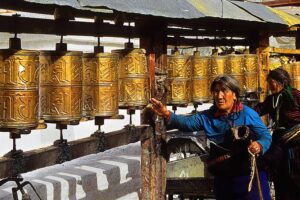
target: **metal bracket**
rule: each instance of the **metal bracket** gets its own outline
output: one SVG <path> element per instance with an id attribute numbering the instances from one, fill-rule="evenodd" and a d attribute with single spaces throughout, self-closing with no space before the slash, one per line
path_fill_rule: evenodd
<path id="1" fill-rule="evenodd" d="M 67 129 L 67 125 L 65 124 L 56 124 L 56 128 L 59 129 L 60 129 L 60 140 L 58 140 L 54 142 L 54 146 L 57 146 L 58 148 L 58 155 L 56 163 L 60 164 L 66 161 L 72 160 L 71 159 L 71 153 L 70 148 L 68 144 L 67 140 L 63 139 L 63 134 L 62 130 L 65 129 Z"/>
<path id="2" fill-rule="evenodd" d="M 31 199 L 29 195 L 25 192 L 24 188 L 26 185 L 30 185 L 30 186 L 36 195 L 39 200 L 42 200 L 37 191 L 32 184 L 28 181 L 26 181 L 22 183 L 23 179 L 22 177 L 9 177 L 2 180 L 0 180 L 0 186 L 3 185 L 8 182 L 15 182 L 17 186 L 18 187 L 13 187 L 12 190 L 13 198 L 14 200 L 18 200 L 18 197 L 17 192 L 20 191 L 21 191 L 22 196 L 22 200 L 29 200 Z"/>
<path id="3" fill-rule="evenodd" d="M 104 137 L 104 132 L 100 131 L 102 130 L 98 130 L 96 131 L 90 136 L 98 138 L 97 139 L 97 147 L 96 151 L 99 152 L 104 152 L 107 148 L 107 140 L 105 136 Z"/>

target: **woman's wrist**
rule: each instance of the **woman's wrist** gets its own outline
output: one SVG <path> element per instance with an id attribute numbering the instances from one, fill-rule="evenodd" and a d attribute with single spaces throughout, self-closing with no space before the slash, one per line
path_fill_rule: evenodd
<path id="1" fill-rule="evenodd" d="M 168 122 L 169 121 L 171 116 L 171 113 L 168 109 L 167 111 L 164 115 L 164 119 Z"/>

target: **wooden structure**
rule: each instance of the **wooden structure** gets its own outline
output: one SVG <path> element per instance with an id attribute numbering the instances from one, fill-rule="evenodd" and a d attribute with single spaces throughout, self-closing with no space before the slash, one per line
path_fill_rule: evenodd
<path id="1" fill-rule="evenodd" d="M 272 0 L 270 1 L 262 1 L 263 4 L 271 7 L 289 6 L 298 6 L 300 5 L 300 1 L 298 0 Z"/>
<path id="2" fill-rule="evenodd" d="M 158 76 L 165 76 L 167 46 L 189 46 L 193 47 L 212 46 L 249 46 L 251 52 L 259 53 L 260 59 L 261 86 L 265 83 L 264 78 L 268 71 L 268 53 L 275 50 L 269 48 L 268 39 L 270 35 L 291 35 L 296 36 L 296 47 L 300 49 L 300 30 L 288 31 L 288 27 L 284 24 L 272 23 L 261 23 L 256 21 L 234 20 L 227 18 L 217 18 L 209 17 L 192 19 L 145 15 L 136 13 L 127 13 L 115 10 L 108 12 L 96 12 L 96 9 L 81 8 L 51 4 L 49 5 L 16 0 L 0 0 L 0 8 L 5 9 L 18 10 L 26 12 L 46 14 L 54 15 L 54 20 L 38 18 L 31 18 L 19 16 L 0 16 L 0 32 L 21 33 L 50 34 L 63 36 L 66 35 L 77 35 L 101 37 L 107 36 L 129 38 L 140 38 L 140 47 L 146 49 L 148 65 L 150 76 L 150 92 L 152 97 L 161 96 L 164 103 L 166 103 L 165 94 L 161 93 L 163 85 L 156 82 Z M 142 199 L 165 199 L 166 183 L 166 147 L 165 140 L 166 132 L 163 119 L 154 120 L 151 112 L 145 109 L 142 118 L 142 122 L 150 124 L 152 127 L 146 126 L 138 127 L 135 132 L 135 135 L 129 135 L 126 129 L 113 133 L 107 134 L 108 146 L 109 148 L 128 143 L 134 141 L 141 140 L 141 176 L 142 188 L 141 193 Z M 26 154 L 26 159 L 32 164 L 25 169 L 30 170 L 53 164 L 53 160 L 50 156 L 55 154 L 56 148 L 52 147 L 45 152 L 30 152 Z M 95 138 L 89 138 L 81 141 L 77 141 L 90 146 L 84 152 L 78 153 L 76 142 L 71 146 L 74 155 L 73 158 L 95 152 L 89 144 L 96 145 Z M 0 164 L 3 168 L 1 176 L 7 176 L 9 168 L 13 165 L 13 161 L 9 159 L 1 159 Z M 72 21 L 76 17 L 94 19 L 94 22 L 86 22 Z M 47 155 L 47 161 L 40 163 L 40 157 Z M 125 26 L 124 22 L 130 23 L 134 22 L 136 26 Z M 109 23 L 104 20 L 109 20 L 114 21 L 114 24 Z M 263 92 L 266 92 L 266 86 L 263 86 Z M 281 50 L 284 52 L 289 50 Z"/>

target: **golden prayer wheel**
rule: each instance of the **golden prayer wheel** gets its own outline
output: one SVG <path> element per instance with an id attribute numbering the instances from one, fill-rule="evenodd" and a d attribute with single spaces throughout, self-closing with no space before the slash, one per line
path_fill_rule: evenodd
<path id="1" fill-rule="evenodd" d="M 190 57 L 191 56 L 184 55 L 180 55 L 178 51 L 177 50 L 174 54 L 167 57 L 167 92 L 168 90 L 167 99 L 167 103 L 173 105 L 184 105 L 189 103 L 191 99 L 191 85 L 192 65 Z"/>
<path id="2" fill-rule="evenodd" d="M 211 77 L 217 77 L 217 76 L 225 74 L 225 72 L 227 56 L 217 56 L 213 55 L 215 56 L 211 56 Z"/>
<path id="3" fill-rule="evenodd" d="M 282 65 L 282 69 L 283 69 L 288 72 L 288 73 L 291 79 L 292 78 L 293 78 L 292 68 L 292 64 L 288 63 L 289 64 L 284 64 Z"/>
<path id="4" fill-rule="evenodd" d="M 299 77 L 295 77 L 293 80 L 293 87 L 297 89 L 298 90 L 300 90 L 300 77 L 298 76 Z"/>
<path id="5" fill-rule="evenodd" d="M 209 57 L 201 57 L 199 53 L 200 52 L 195 52 L 193 57 L 192 58 L 192 70 L 193 74 L 192 79 L 192 101 L 195 102 L 206 102 L 210 100 L 209 78 L 210 74 L 211 66 L 211 58 Z"/>
<path id="6" fill-rule="evenodd" d="M 258 56 L 255 54 L 244 54 L 244 69 L 245 73 L 256 73 L 257 75 L 258 69 Z"/>
<path id="7" fill-rule="evenodd" d="M 190 99 L 191 87 L 190 79 L 184 78 L 168 78 L 167 81 L 168 92 L 167 95 L 167 103 L 173 105 L 184 105 L 189 103 L 191 98 Z"/>
<path id="8" fill-rule="evenodd" d="M 244 67 L 244 55 L 240 55 L 230 54 L 227 57 L 227 62 L 225 68 L 225 73 L 230 75 L 232 76 L 238 81 L 240 88 L 241 93 L 239 94 L 243 96 L 245 91 L 245 86 Z"/>
<path id="9" fill-rule="evenodd" d="M 258 75 L 259 77 L 258 68 L 258 58 L 256 54 L 244 54 L 244 67 L 245 73 L 244 71 L 245 79 L 245 92 L 256 92 L 258 89 Z"/>
<path id="10" fill-rule="evenodd" d="M 95 114 L 95 100 L 96 80 L 97 59 L 94 53 L 85 53 L 82 58 L 83 66 L 83 76 L 82 87 L 83 111 L 82 116 L 88 118 L 94 118 Z"/>
<path id="11" fill-rule="evenodd" d="M 227 56 L 222 56 L 214 55 L 212 56 L 211 57 L 211 67 L 209 81 L 209 86 L 211 85 L 214 79 L 220 75 L 224 75 L 225 73 L 226 64 Z"/>
<path id="12" fill-rule="evenodd" d="M 6 49 L 4 50 L 0 50 L 0 124 L 0 129 L 4 130 L 15 129 L 32 129 L 38 126 L 38 112 L 39 92 L 38 88 L 39 78 L 38 52 L 26 50 L 16 50 Z"/>
<path id="13" fill-rule="evenodd" d="M 300 90 L 300 62 L 295 62 L 291 64 L 292 72 L 293 83 L 293 87 L 299 90 Z"/>
<path id="14" fill-rule="evenodd" d="M 117 73 L 118 67 L 118 55 L 109 53 L 88 53 L 83 55 L 83 116 L 87 118 L 93 118 L 96 116 L 102 116 L 107 117 L 112 116 L 118 114 L 118 89 L 117 85 L 118 81 Z"/>
<path id="15" fill-rule="evenodd" d="M 206 102 L 210 100 L 211 93 L 210 92 L 210 82 L 208 77 L 206 78 L 198 78 L 194 77 L 192 81 L 192 101 L 195 102 Z"/>
<path id="16" fill-rule="evenodd" d="M 230 54 L 227 57 L 227 62 L 225 68 L 225 73 L 227 74 L 231 74 L 240 75 L 244 74 L 244 55 L 240 55 Z"/>
<path id="17" fill-rule="evenodd" d="M 95 109 L 95 116 L 102 116 L 104 117 L 117 115 L 118 113 L 118 82 L 110 83 L 100 83 L 96 88 L 95 94 L 97 105 Z"/>
<path id="18" fill-rule="evenodd" d="M 83 77 L 82 68 L 82 52 L 70 51 L 44 51 L 40 53 L 40 66 L 41 70 L 40 77 L 40 96 L 41 118 L 48 122 L 65 122 L 80 121 L 82 114 L 82 75 Z"/>
<path id="19" fill-rule="evenodd" d="M 167 74 L 168 78 L 190 78 L 192 74 L 191 61 L 190 56 L 186 55 L 180 55 L 179 52 L 175 52 L 173 55 L 169 55 L 167 59 Z"/>
<path id="20" fill-rule="evenodd" d="M 127 48 L 129 49 L 114 50 L 113 52 L 119 54 L 119 67 L 118 71 L 119 83 L 118 82 L 119 90 L 119 108 L 138 107 L 142 107 L 147 105 L 148 103 L 150 91 L 149 84 L 149 74 L 147 66 L 147 59 L 145 54 L 145 50 L 141 49 L 137 49 Z"/>

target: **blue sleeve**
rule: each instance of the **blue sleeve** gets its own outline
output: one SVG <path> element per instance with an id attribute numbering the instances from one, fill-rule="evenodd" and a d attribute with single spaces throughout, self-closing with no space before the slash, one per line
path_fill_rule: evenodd
<path id="1" fill-rule="evenodd" d="M 171 115 L 167 125 L 167 129 L 178 129 L 184 131 L 190 132 L 195 131 L 199 131 L 203 129 L 203 120 L 200 113 L 196 113 L 196 114 L 191 116 L 187 116 L 177 115 L 173 113 L 171 113 Z"/>
<path id="2" fill-rule="evenodd" d="M 269 131 L 266 126 L 261 119 L 258 114 L 258 113 L 253 110 L 249 108 L 248 109 L 248 119 L 251 120 L 247 123 L 249 123 L 249 128 L 253 131 L 256 136 L 257 140 L 261 145 L 263 149 L 263 154 L 268 150 L 270 146 L 272 141 L 272 137 Z"/>

